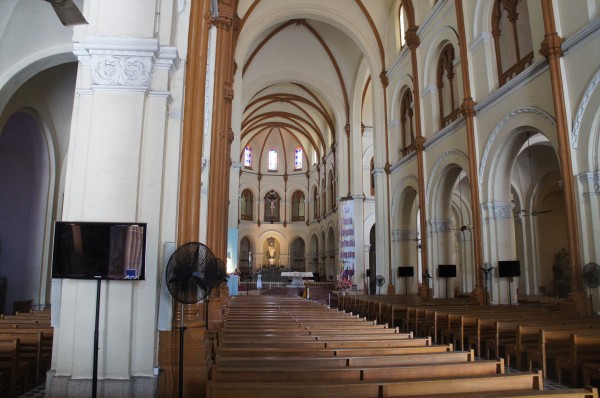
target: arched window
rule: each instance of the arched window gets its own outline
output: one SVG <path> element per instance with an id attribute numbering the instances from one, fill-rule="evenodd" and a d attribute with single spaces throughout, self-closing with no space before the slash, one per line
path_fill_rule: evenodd
<path id="1" fill-rule="evenodd" d="M 327 203 L 326 199 L 327 195 L 326 186 L 327 188 L 326 181 L 326 176 L 324 176 L 321 182 L 321 209 L 323 213 L 323 215 L 326 213 L 327 209 Z"/>
<path id="2" fill-rule="evenodd" d="M 404 4 L 401 4 L 399 10 L 399 30 L 401 47 L 403 48 L 405 45 L 405 36 L 406 28 L 405 17 L 406 19 L 405 13 L 405 9 L 403 5 Z"/>
<path id="3" fill-rule="evenodd" d="M 440 128 L 444 128 L 458 118 L 460 114 L 458 95 L 458 88 L 456 75 L 454 69 L 455 53 L 454 48 L 451 44 L 447 44 L 443 49 L 438 60 L 437 79 L 437 85 L 439 96 L 439 102 L 441 126 Z"/>
<path id="4" fill-rule="evenodd" d="M 292 196 L 292 211 L 291 220 L 292 222 L 297 221 L 305 221 L 305 194 L 301 191 L 295 191 Z"/>
<path id="5" fill-rule="evenodd" d="M 333 176 L 333 171 L 330 170 L 329 175 L 329 192 L 330 206 L 330 210 L 331 210 L 335 209 L 336 205 L 335 189 L 335 184 Z"/>
<path id="6" fill-rule="evenodd" d="M 265 195 L 264 200 L 264 221 L 272 223 L 280 221 L 280 206 L 281 198 L 279 194 L 272 190 Z"/>
<path id="7" fill-rule="evenodd" d="M 370 162 L 370 168 L 369 172 L 370 178 L 370 192 L 371 196 L 374 196 L 375 194 L 375 186 L 374 167 L 374 159 L 372 158 Z"/>
<path id="8" fill-rule="evenodd" d="M 319 209 L 318 194 L 318 190 L 316 186 L 314 186 L 313 189 L 313 217 L 314 219 L 318 219 L 319 217 Z"/>
<path id="9" fill-rule="evenodd" d="M 253 192 L 249 189 L 244 189 L 241 196 L 241 207 L 240 211 L 242 220 L 249 220 L 249 221 L 253 220 Z"/>
<path id="10" fill-rule="evenodd" d="M 499 79 L 499 86 L 503 85 L 531 65 L 533 61 L 533 49 L 527 2 L 523 0 L 496 0 L 494 6 L 492 17 L 492 36 L 493 34 L 496 53 L 496 61 Z"/>
<path id="11" fill-rule="evenodd" d="M 302 148 L 299 146 L 295 148 L 294 155 L 294 170 L 302 170 L 303 166 L 303 152 Z"/>
<path id="12" fill-rule="evenodd" d="M 415 149 L 414 145 L 415 139 L 413 124 L 413 103 L 411 89 L 406 89 L 402 96 L 400 107 L 400 120 L 401 124 L 400 128 L 401 140 L 401 150 L 403 157 Z"/>
<path id="13" fill-rule="evenodd" d="M 248 168 L 252 168 L 252 146 L 249 144 L 245 147 L 244 152 L 244 167 Z"/>
<path id="14" fill-rule="evenodd" d="M 277 153 L 277 149 L 273 148 L 270 148 L 268 154 L 268 171 L 277 171 L 278 160 Z"/>

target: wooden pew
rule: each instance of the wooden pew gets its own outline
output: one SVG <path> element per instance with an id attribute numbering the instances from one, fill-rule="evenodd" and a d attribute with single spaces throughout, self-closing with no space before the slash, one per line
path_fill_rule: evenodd
<path id="1" fill-rule="evenodd" d="M 570 385 L 577 386 L 581 385 L 582 373 L 582 368 L 585 363 L 592 363 L 597 362 L 600 357 L 600 335 L 582 335 L 572 334 L 570 339 L 569 352 L 567 355 L 561 355 L 557 356 L 555 361 L 556 365 L 556 370 L 559 383 L 561 383 L 563 378 L 563 371 L 567 370 L 570 375 Z"/>
<path id="2" fill-rule="evenodd" d="M 212 371 L 212 380 L 224 382 L 253 382 L 257 383 L 280 382 L 294 382 L 298 381 L 307 382 L 336 381 L 397 381 L 422 379 L 424 374 L 429 378 L 440 378 L 478 376 L 500 374 L 505 373 L 502 359 L 495 361 L 484 361 L 442 364 L 436 364 L 384 367 L 386 366 L 368 367 L 300 368 L 280 368 L 271 366 L 247 368 L 215 365 Z"/>
<path id="3" fill-rule="evenodd" d="M 216 363 L 220 366 L 245 367 L 245 368 L 262 367 L 270 366 L 280 368 L 314 368 L 347 367 L 390 366 L 410 366 L 434 364 L 451 363 L 472 362 L 475 360 L 473 352 L 462 352 L 454 351 L 450 352 L 392 355 L 380 357 L 374 356 L 362 356 L 323 358 L 295 357 L 216 357 Z"/>
<path id="4" fill-rule="evenodd" d="M 11 339 L 7 340 L 0 340 L 0 371 L 6 375 L 9 385 L 5 386 L 0 386 L 0 391 L 8 391 L 8 397 L 12 398 L 27 391 L 32 382 L 29 363 L 21 360 L 20 353 L 20 344 L 19 339 Z"/>
<path id="5" fill-rule="evenodd" d="M 391 397 L 447 395 L 453 393 L 459 394 L 478 393 L 480 397 L 496 391 L 522 391 L 541 390 L 543 381 L 540 373 L 524 373 L 520 374 L 433 379 L 421 379 L 392 382 L 370 382 L 366 381 L 337 383 L 275 382 L 265 383 L 230 382 L 222 382 L 208 381 L 207 398 L 222 398 L 235 397 L 256 398 L 297 397 L 366 398 L 370 397 L 379 398 Z"/>

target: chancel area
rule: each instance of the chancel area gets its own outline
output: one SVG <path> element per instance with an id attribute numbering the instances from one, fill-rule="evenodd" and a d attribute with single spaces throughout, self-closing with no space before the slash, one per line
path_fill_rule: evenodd
<path id="1" fill-rule="evenodd" d="M 36 389 L 47 397 L 270 397 L 527 396 L 596 397 L 600 376 L 600 257 L 600 87 L 600 1 L 588 0 L 2 0 L 0 10 L 0 396 L 19 397 Z"/>

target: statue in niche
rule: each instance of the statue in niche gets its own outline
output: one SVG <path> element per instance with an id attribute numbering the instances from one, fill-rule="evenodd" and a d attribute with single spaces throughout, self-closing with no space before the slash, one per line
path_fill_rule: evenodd
<path id="1" fill-rule="evenodd" d="M 268 250 L 267 248 L 269 258 L 268 259 L 269 265 L 274 265 L 275 261 L 275 257 L 276 251 L 273 240 L 271 241 L 268 246 Z"/>

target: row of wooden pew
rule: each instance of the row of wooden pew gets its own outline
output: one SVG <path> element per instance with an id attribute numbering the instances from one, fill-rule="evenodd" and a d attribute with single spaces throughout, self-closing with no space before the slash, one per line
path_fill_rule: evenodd
<path id="1" fill-rule="evenodd" d="M 477 357 L 494 358 L 504 358 L 507 367 L 530 370 L 541 369 L 544 376 L 563 382 L 567 381 L 573 386 L 579 386 L 597 377 L 600 366 L 600 318 L 596 316 L 585 317 L 572 312 L 562 310 L 560 304 L 549 302 L 515 306 L 482 306 L 473 304 L 465 300 L 422 300 L 416 297 L 356 296 L 343 298 L 339 305 L 340 309 L 389 323 L 403 330 L 414 330 L 417 336 L 431 335 L 434 343 L 442 342 L 453 343 L 459 349 L 474 349 Z"/>
<path id="2" fill-rule="evenodd" d="M 505 373 L 503 359 L 476 360 L 473 348 L 456 352 L 453 342 L 434 344 L 430 336 L 415 337 L 411 331 L 400 331 L 399 327 L 371 320 L 298 298 L 274 296 L 240 296 L 231 298 L 224 315 L 224 325 L 215 338 L 215 356 L 207 387 L 207 398 L 241 397 L 256 398 L 295 397 L 409 397 L 415 396 L 474 397 L 523 397 L 544 395 L 542 371 Z M 597 390 L 593 389 L 552 390 L 552 395 L 563 397 L 598 397 Z"/>
<path id="3" fill-rule="evenodd" d="M 50 310 L 19 313 L 15 315 L 0 315 L 0 397 L 15 397 L 42 383 L 45 378 L 46 371 L 50 368 L 53 333 L 50 323 Z"/>

